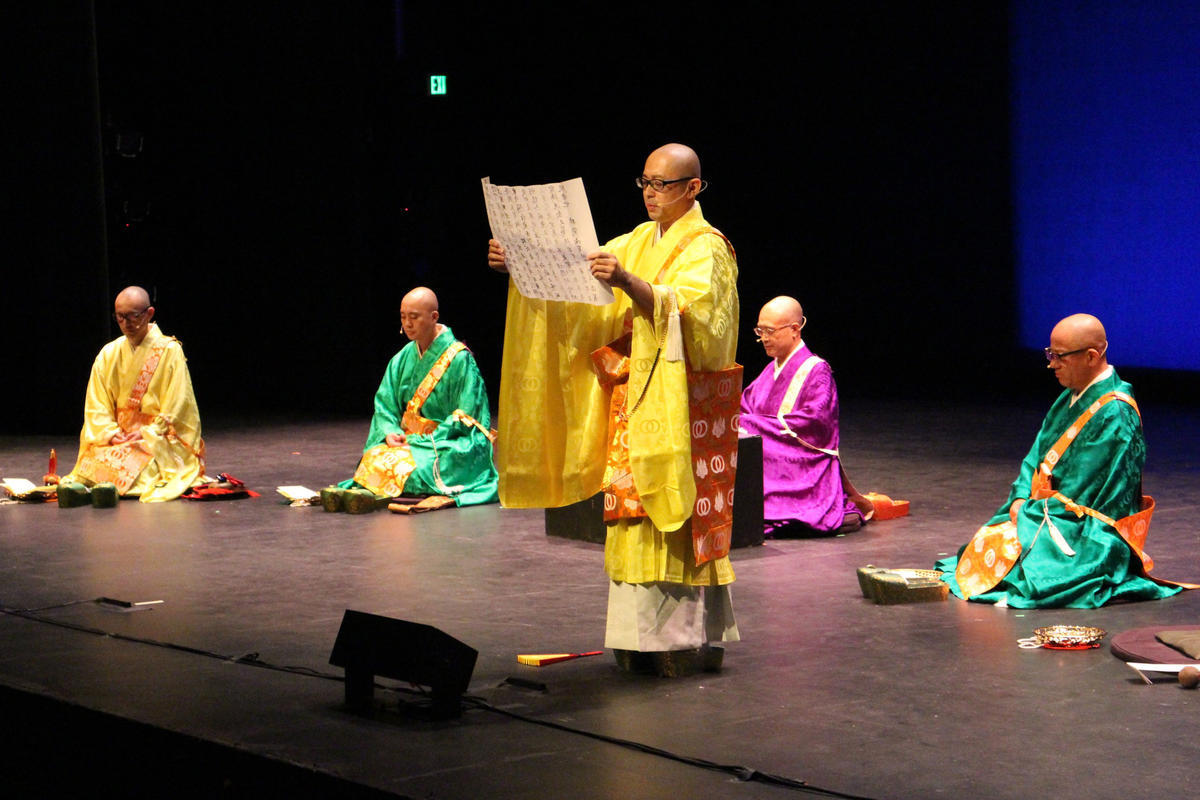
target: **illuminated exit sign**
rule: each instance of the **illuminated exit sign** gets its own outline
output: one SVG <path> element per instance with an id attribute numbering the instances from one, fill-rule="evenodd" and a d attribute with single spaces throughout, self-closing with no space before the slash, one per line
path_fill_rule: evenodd
<path id="1" fill-rule="evenodd" d="M 443 75 L 431 75 L 429 89 L 430 95 L 443 95 L 447 94 L 447 76 Z"/>

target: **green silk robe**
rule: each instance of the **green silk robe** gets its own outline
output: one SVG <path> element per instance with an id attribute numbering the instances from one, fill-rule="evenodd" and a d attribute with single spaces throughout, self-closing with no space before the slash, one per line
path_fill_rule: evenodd
<path id="1" fill-rule="evenodd" d="M 494 463 L 492 442 L 478 428 L 453 419 L 454 410 L 461 410 L 487 428 L 491 427 L 491 417 L 485 385 L 472 353 L 467 349 L 457 354 L 419 411 L 422 417 L 440 422 L 431 434 L 408 434 L 407 442 L 417 466 L 404 483 L 404 494 L 425 495 L 451 495 L 459 506 L 497 502 L 498 474 Z M 403 433 L 402 420 L 405 407 L 437 359 L 456 340 L 449 327 L 444 327 L 424 353 L 418 353 L 416 342 L 409 342 L 389 363 L 374 400 L 374 413 L 363 452 L 384 442 L 389 433 Z M 339 484 L 344 488 L 357 486 L 352 479 Z M 463 488 L 458 493 L 447 493 L 446 487 Z M 435 463 L 443 485 L 439 487 L 435 471 Z"/>
<path id="2" fill-rule="evenodd" d="M 1055 498 L 1026 501 L 1018 513 L 1017 530 L 1022 549 L 1021 559 L 993 589 L 969 599 L 993 604 L 1004 600 L 1012 608 L 1064 607 L 1096 608 L 1115 600 L 1145 600 L 1166 598 L 1180 591 L 1180 587 L 1161 585 L 1139 574 L 1140 561 L 1112 527 L 1088 515 L 1078 517 Z M 1115 400 L 1104 405 L 1081 430 L 1052 471 L 1052 487 L 1075 502 L 1118 520 L 1140 510 L 1142 468 L 1145 461 L 1145 445 L 1139 413 L 1126 402 Z M 1133 395 L 1132 387 L 1113 373 L 1089 387 L 1072 407 L 1069 389 L 1063 392 L 1050 409 L 1007 497 L 987 526 L 1007 520 L 1012 502 L 1030 496 L 1032 477 L 1046 453 L 1089 405 L 1111 390 Z M 936 566 L 955 595 L 964 596 L 954 577 L 958 556 L 939 561 Z M 1068 557 L 1054 542 L 1045 524 L 1047 514 L 1076 555 Z"/>

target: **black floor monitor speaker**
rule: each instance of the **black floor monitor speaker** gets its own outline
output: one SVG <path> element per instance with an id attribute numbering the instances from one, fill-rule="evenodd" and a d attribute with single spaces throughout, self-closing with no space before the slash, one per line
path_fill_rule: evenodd
<path id="1" fill-rule="evenodd" d="M 432 626 L 346 609 L 330 658 L 330 664 L 345 668 L 346 705 L 355 712 L 373 712 L 374 679 L 377 675 L 430 688 L 432 696 L 431 716 L 442 718 L 461 714 L 461 696 L 467 689 L 478 654 L 476 650 Z"/>

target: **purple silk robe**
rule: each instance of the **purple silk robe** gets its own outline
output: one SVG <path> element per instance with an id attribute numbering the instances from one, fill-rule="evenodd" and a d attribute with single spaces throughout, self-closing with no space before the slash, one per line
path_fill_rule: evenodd
<path id="1" fill-rule="evenodd" d="M 783 430 L 777 416 L 792 379 L 803 364 L 812 354 L 806 345 L 800 345 L 778 377 L 774 378 L 774 362 L 770 363 L 742 394 L 740 425 L 746 434 L 762 436 L 763 443 L 764 525 L 768 533 L 784 524 L 798 522 L 817 531 L 832 531 L 841 526 L 847 513 L 859 513 L 844 493 L 838 458 L 805 446 Z M 784 417 L 790 430 L 814 447 L 837 451 L 839 445 L 837 389 L 829 365 L 821 360 L 810 371 L 790 413 Z"/>

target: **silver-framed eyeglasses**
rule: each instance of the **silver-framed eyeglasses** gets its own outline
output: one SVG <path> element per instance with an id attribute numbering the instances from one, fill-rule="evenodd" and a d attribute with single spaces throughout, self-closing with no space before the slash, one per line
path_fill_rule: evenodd
<path id="1" fill-rule="evenodd" d="M 694 176 L 668 180 L 646 178 L 645 176 L 640 176 L 635 179 L 635 185 L 640 189 L 644 189 L 649 186 L 657 192 L 662 192 L 668 185 L 692 180 Z"/>
<path id="2" fill-rule="evenodd" d="M 120 313 L 113 313 L 113 320 L 119 324 L 122 322 L 135 322 L 141 319 L 146 314 L 150 307 L 148 307 L 139 311 Z"/>
<path id="3" fill-rule="evenodd" d="M 778 331 L 795 326 L 798 328 L 801 323 L 790 323 L 787 325 L 779 327 L 781 328 L 767 327 L 756 327 L 752 329 L 755 335 L 761 339 L 769 337 L 773 335 Z"/>

